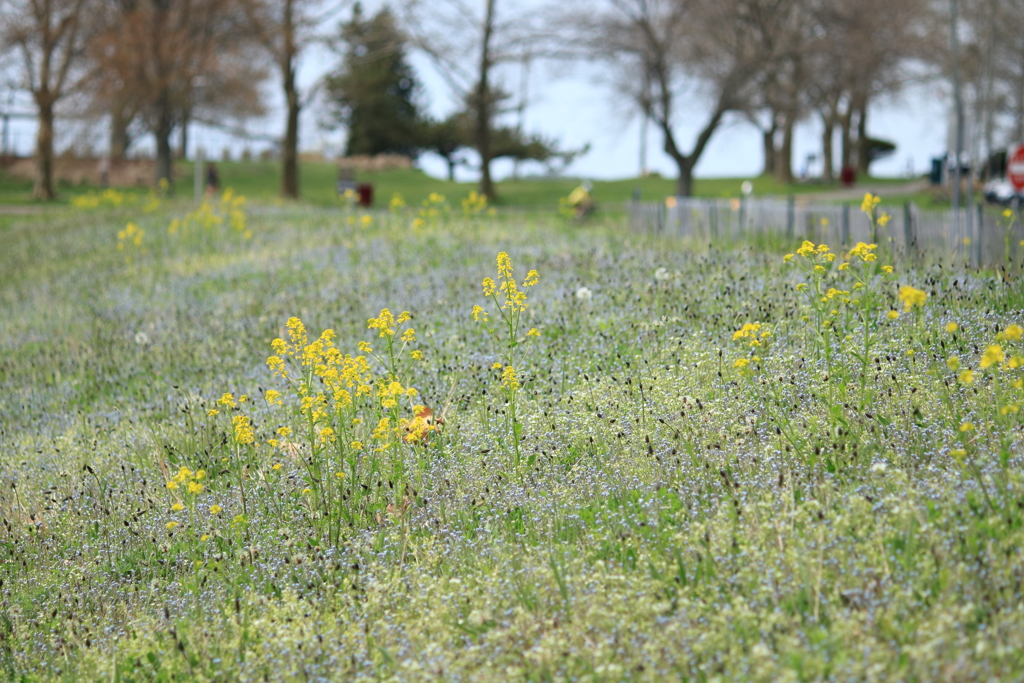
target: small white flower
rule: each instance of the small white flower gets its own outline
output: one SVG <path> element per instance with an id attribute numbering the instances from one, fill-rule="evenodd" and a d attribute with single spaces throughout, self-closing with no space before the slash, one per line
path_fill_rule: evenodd
<path id="1" fill-rule="evenodd" d="M 883 473 L 887 471 L 887 464 L 883 462 L 877 462 L 871 465 L 870 471 L 874 473 Z"/>
<path id="2" fill-rule="evenodd" d="M 665 267 L 659 267 L 654 274 L 654 279 L 660 282 L 665 281 L 673 277 Z"/>
<path id="3" fill-rule="evenodd" d="M 137 345 L 144 346 L 149 344 L 150 340 L 147 334 L 143 331 L 139 331 L 134 335 L 134 340 Z"/>
<path id="4" fill-rule="evenodd" d="M 575 297 L 577 300 L 584 301 L 590 300 L 592 297 L 592 292 L 588 287 L 582 286 L 575 291 Z"/>

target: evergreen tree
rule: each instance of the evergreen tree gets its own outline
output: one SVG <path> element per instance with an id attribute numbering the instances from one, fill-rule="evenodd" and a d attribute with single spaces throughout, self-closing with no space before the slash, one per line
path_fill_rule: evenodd
<path id="1" fill-rule="evenodd" d="M 365 18 L 358 2 L 353 9 L 352 18 L 341 26 L 337 50 L 342 54 L 342 62 L 338 70 L 325 79 L 326 90 L 333 107 L 334 119 L 348 129 L 347 155 L 394 153 L 414 157 L 419 153 L 422 127 L 416 101 L 419 89 L 415 74 L 407 59 L 407 42 L 389 9 L 385 7 L 370 19 Z"/>

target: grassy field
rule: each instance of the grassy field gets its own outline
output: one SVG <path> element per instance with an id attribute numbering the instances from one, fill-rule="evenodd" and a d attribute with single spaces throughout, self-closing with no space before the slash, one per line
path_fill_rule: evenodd
<path id="1" fill-rule="evenodd" d="M 416 169 L 358 175 L 361 181 L 374 184 L 377 207 L 385 207 L 394 194 L 399 193 L 408 203 L 419 204 L 433 192 L 441 193 L 456 204 L 476 188 L 476 183 L 454 183 L 431 177 Z M 254 199 L 273 201 L 278 193 L 280 180 L 279 165 L 275 162 L 217 162 L 222 186 Z M 577 178 L 525 178 L 498 183 L 499 205 L 554 207 L 580 183 Z M 642 200 L 659 201 L 675 192 L 675 180 L 667 178 L 648 177 L 613 181 L 595 181 L 593 193 L 598 204 L 619 204 L 630 200 L 635 189 L 640 189 Z M 318 206 L 337 206 L 339 202 L 335 194 L 336 168 L 334 164 L 308 162 L 301 165 L 300 183 L 303 200 Z M 836 189 L 839 185 L 805 184 L 780 185 L 771 175 L 753 179 L 755 194 L 787 195 Z M 698 197 L 737 197 L 741 195 L 741 184 L 746 178 L 697 179 L 694 187 Z M 31 183 L 14 181 L 0 177 L 0 204 L 25 203 L 30 201 Z M 176 164 L 180 192 L 188 196 L 192 190 L 192 163 L 185 161 Z M 96 188 L 66 186 L 59 188 L 62 201 L 83 193 L 96 192 Z M 882 179 L 874 182 L 902 184 L 906 179 Z M 906 198 L 931 204 L 930 195 Z M 904 197 L 886 197 L 891 200 L 902 201 Z M 144 195 L 146 189 L 131 190 Z"/>
<path id="2" fill-rule="evenodd" d="M 1020 680 L 1024 674 L 1024 481 L 1022 474 L 1023 287 L 1019 271 L 972 272 L 954 264 L 896 264 L 866 245 L 839 255 L 823 246 L 784 244 L 781 249 L 682 243 L 630 234 L 614 222 L 576 227 L 552 220 L 431 215 L 354 213 L 227 202 L 196 212 L 174 203 L 13 218 L 0 236 L 0 669 L 9 680 L 467 680 L 916 681 Z"/>

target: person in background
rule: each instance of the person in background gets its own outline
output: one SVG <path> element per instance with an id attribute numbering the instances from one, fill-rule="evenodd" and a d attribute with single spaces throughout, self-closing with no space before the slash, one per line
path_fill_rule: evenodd
<path id="1" fill-rule="evenodd" d="M 568 202 L 574 210 L 575 220 L 580 221 L 594 210 L 594 202 L 591 194 L 592 184 L 586 180 L 571 192 L 568 198 Z"/>
<path id="2" fill-rule="evenodd" d="M 109 185 L 109 180 L 110 160 L 108 156 L 105 156 L 100 159 L 99 165 L 100 183 L 101 189 L 107 189 Z"/>
<path id="3" fill-rule="evenodd" d="M 207 196 L 214 196 L 219 190 L 219 177 L 218 172 L 214 163 L 209 163 L 207 166 L 205 187 Z"/>

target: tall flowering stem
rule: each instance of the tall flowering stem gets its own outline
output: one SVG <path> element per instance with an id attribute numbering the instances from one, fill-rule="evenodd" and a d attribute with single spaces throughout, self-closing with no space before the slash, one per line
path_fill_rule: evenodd
<path id="1" fill-rule="evenodd" d="M 530 270 L 520 286 L 514 278 L 512 261 L 506 252 L 500 252 L 496 257 L 497 281 L 487 276 L 482 283 L 483 295 L 493 302 L 502 324 L 495 328 L 487 327 L 502 346 L 501 361 L 494 364 L 493 369 L 500 370 L 501 392 L 509 407 L 507 425 L 511 437 L 513 462 L 517 471 L 522 476 L 522 457 L 521 453 L 522 425 L 519 419 L 521 383 L 522 372 L 517 360 L 517 350 L 520 345 L 534 337 L 539 336 L 539 332 L 533 327 L 520 339 L 520 328 L 523 314 L 527 307 L 527 293 L 539 280 L 537 270 Z M 475 305 L 472 311 L 473 320 L 486 325 L 489 321 L 489 314 L 483 306 Z"/>

